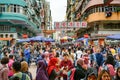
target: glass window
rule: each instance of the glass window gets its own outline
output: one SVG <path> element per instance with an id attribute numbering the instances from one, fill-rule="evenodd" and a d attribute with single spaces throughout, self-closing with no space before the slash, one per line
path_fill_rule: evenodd
<path id="1" fill-rule="evenodd" d="M 10 11 L 13 12 L 14 12 L 14 5 L 10 5 Z"/>
<path id="2" fill-rule="evenodd" d="M 3 38 L 3 34 L 0 34 L 0 37 Z"/>
<path id="3" fill-rule="evenodd" d="M 0 8 L 0 12 L 5 12 L 5 5 L 2 5 L 1 3 Z"/>
<path id="4" fill-rule="evenodd" d="M 11 35 L 9 36 L 13 38 L 13 34 L 9 34 Z"/>
<path id="5" fill-rule="evenodd" d="M 105 10 L 104 6 L 103 8 L 102 6 L 102 12 L 106 11 Z"/>
<path id="6" fill-rule="evenodd" d="M 17 12 L 18 13 L 20 13 L 20 6 L 16 6 Z"/>
<path id="7" fill-rule="evenodd" d="M 6 39 L 8 36 L 8 34 L 5 34 Z"/>
<path id="8" fill-rule="evenodd" d="M 24 12 L 23 7 L 19 6 L 20 12 L 20 13 L 24 14 Z"/>

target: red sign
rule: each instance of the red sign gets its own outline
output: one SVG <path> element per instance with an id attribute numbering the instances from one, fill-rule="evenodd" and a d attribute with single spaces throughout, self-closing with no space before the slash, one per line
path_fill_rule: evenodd
<path id="1" fill-rule="evenodd" d="M 81 26 L 84 28 L 85 27 L 87 27 L 87 23 L 85 22 L 81 22 Z"/>
<path id="2" fill-rule="evenodd" d="M 61 27 L 67 27 L 67 22 L 62 22 L 61 25 Z"/>
<path id="3" fill-rule="evenodd" d="M 74 27 L 74 22 L 68 22 L 68 27 Z"/>
<path id="4" fill-rule="evenodd" d="M 60 29 L 61 23 L 57 22 L 55 22 L 54 25 L 55 25 L 55 29 Z"/>
<path id="5" fill-rule="evenodd" d="M 77 28 L 86 28 L 87 26 L 87 22 L 83 21 L 81 22 L 55 22 L 54 25 L 55 29 L 60 29 L 58 30 L 62 29 L 66 29 Z"/>
<path id="6" fill-rule="evenodd" d="M 80 25 L 80 22 L 75 22 L 75 27 L 80 27 L 81 23 Z"/>

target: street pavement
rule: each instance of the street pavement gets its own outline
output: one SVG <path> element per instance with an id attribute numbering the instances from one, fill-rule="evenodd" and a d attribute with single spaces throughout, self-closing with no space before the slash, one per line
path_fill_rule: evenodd
<path id="1" fill-rule="evenodd" d="M 36 63 L 31 63 L 30 67 L 29 68 L 30 73 L 31 72 L 33 79 L 34 80 L 35 80 L 36 75 L 36 71 L 37 67 L 35 64 Z"/>

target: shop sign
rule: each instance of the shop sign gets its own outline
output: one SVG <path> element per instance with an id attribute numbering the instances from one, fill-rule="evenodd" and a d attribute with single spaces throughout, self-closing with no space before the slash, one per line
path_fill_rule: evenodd
<path id="1" fill-rule="evenodd" d="M 83 21 L 81 22 L 55 22 L 54 25 L 55 29 L 64 29 L 77 28 L 87 28 L 87 22 Z"/>

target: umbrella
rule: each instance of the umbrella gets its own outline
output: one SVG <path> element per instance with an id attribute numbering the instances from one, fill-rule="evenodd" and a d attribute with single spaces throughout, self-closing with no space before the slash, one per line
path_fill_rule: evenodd
<path id="1" fill-rule="evenodd" d="M 120 40 L 120 34 L 116 34 L 108 36 L 105 38 L 109 39 Z"/>
<path id="2" fill-rule="evenodd" d="M 79 38 L 75 41 L 82 41 L 86 38 L 83 37 L 81 38 Z"/>
<path id="3" fill-rule="evenodd" d="M 38 36 L 30 38 L 31 41 L 43 41 L 45 38 L 42 36 Z"/>
<path id="4" fill-rule="evenodd" d="M 19 42 L 29 42 L 31 40 L 28 38 L 26 39 L 21 39 L 17 41 Z"/>
<path id="5" fill-rule="evenodd" d="M 45 38 L 44 41 L 47 42 L 55 42 L 55 40 L 51 38 Z"/>

